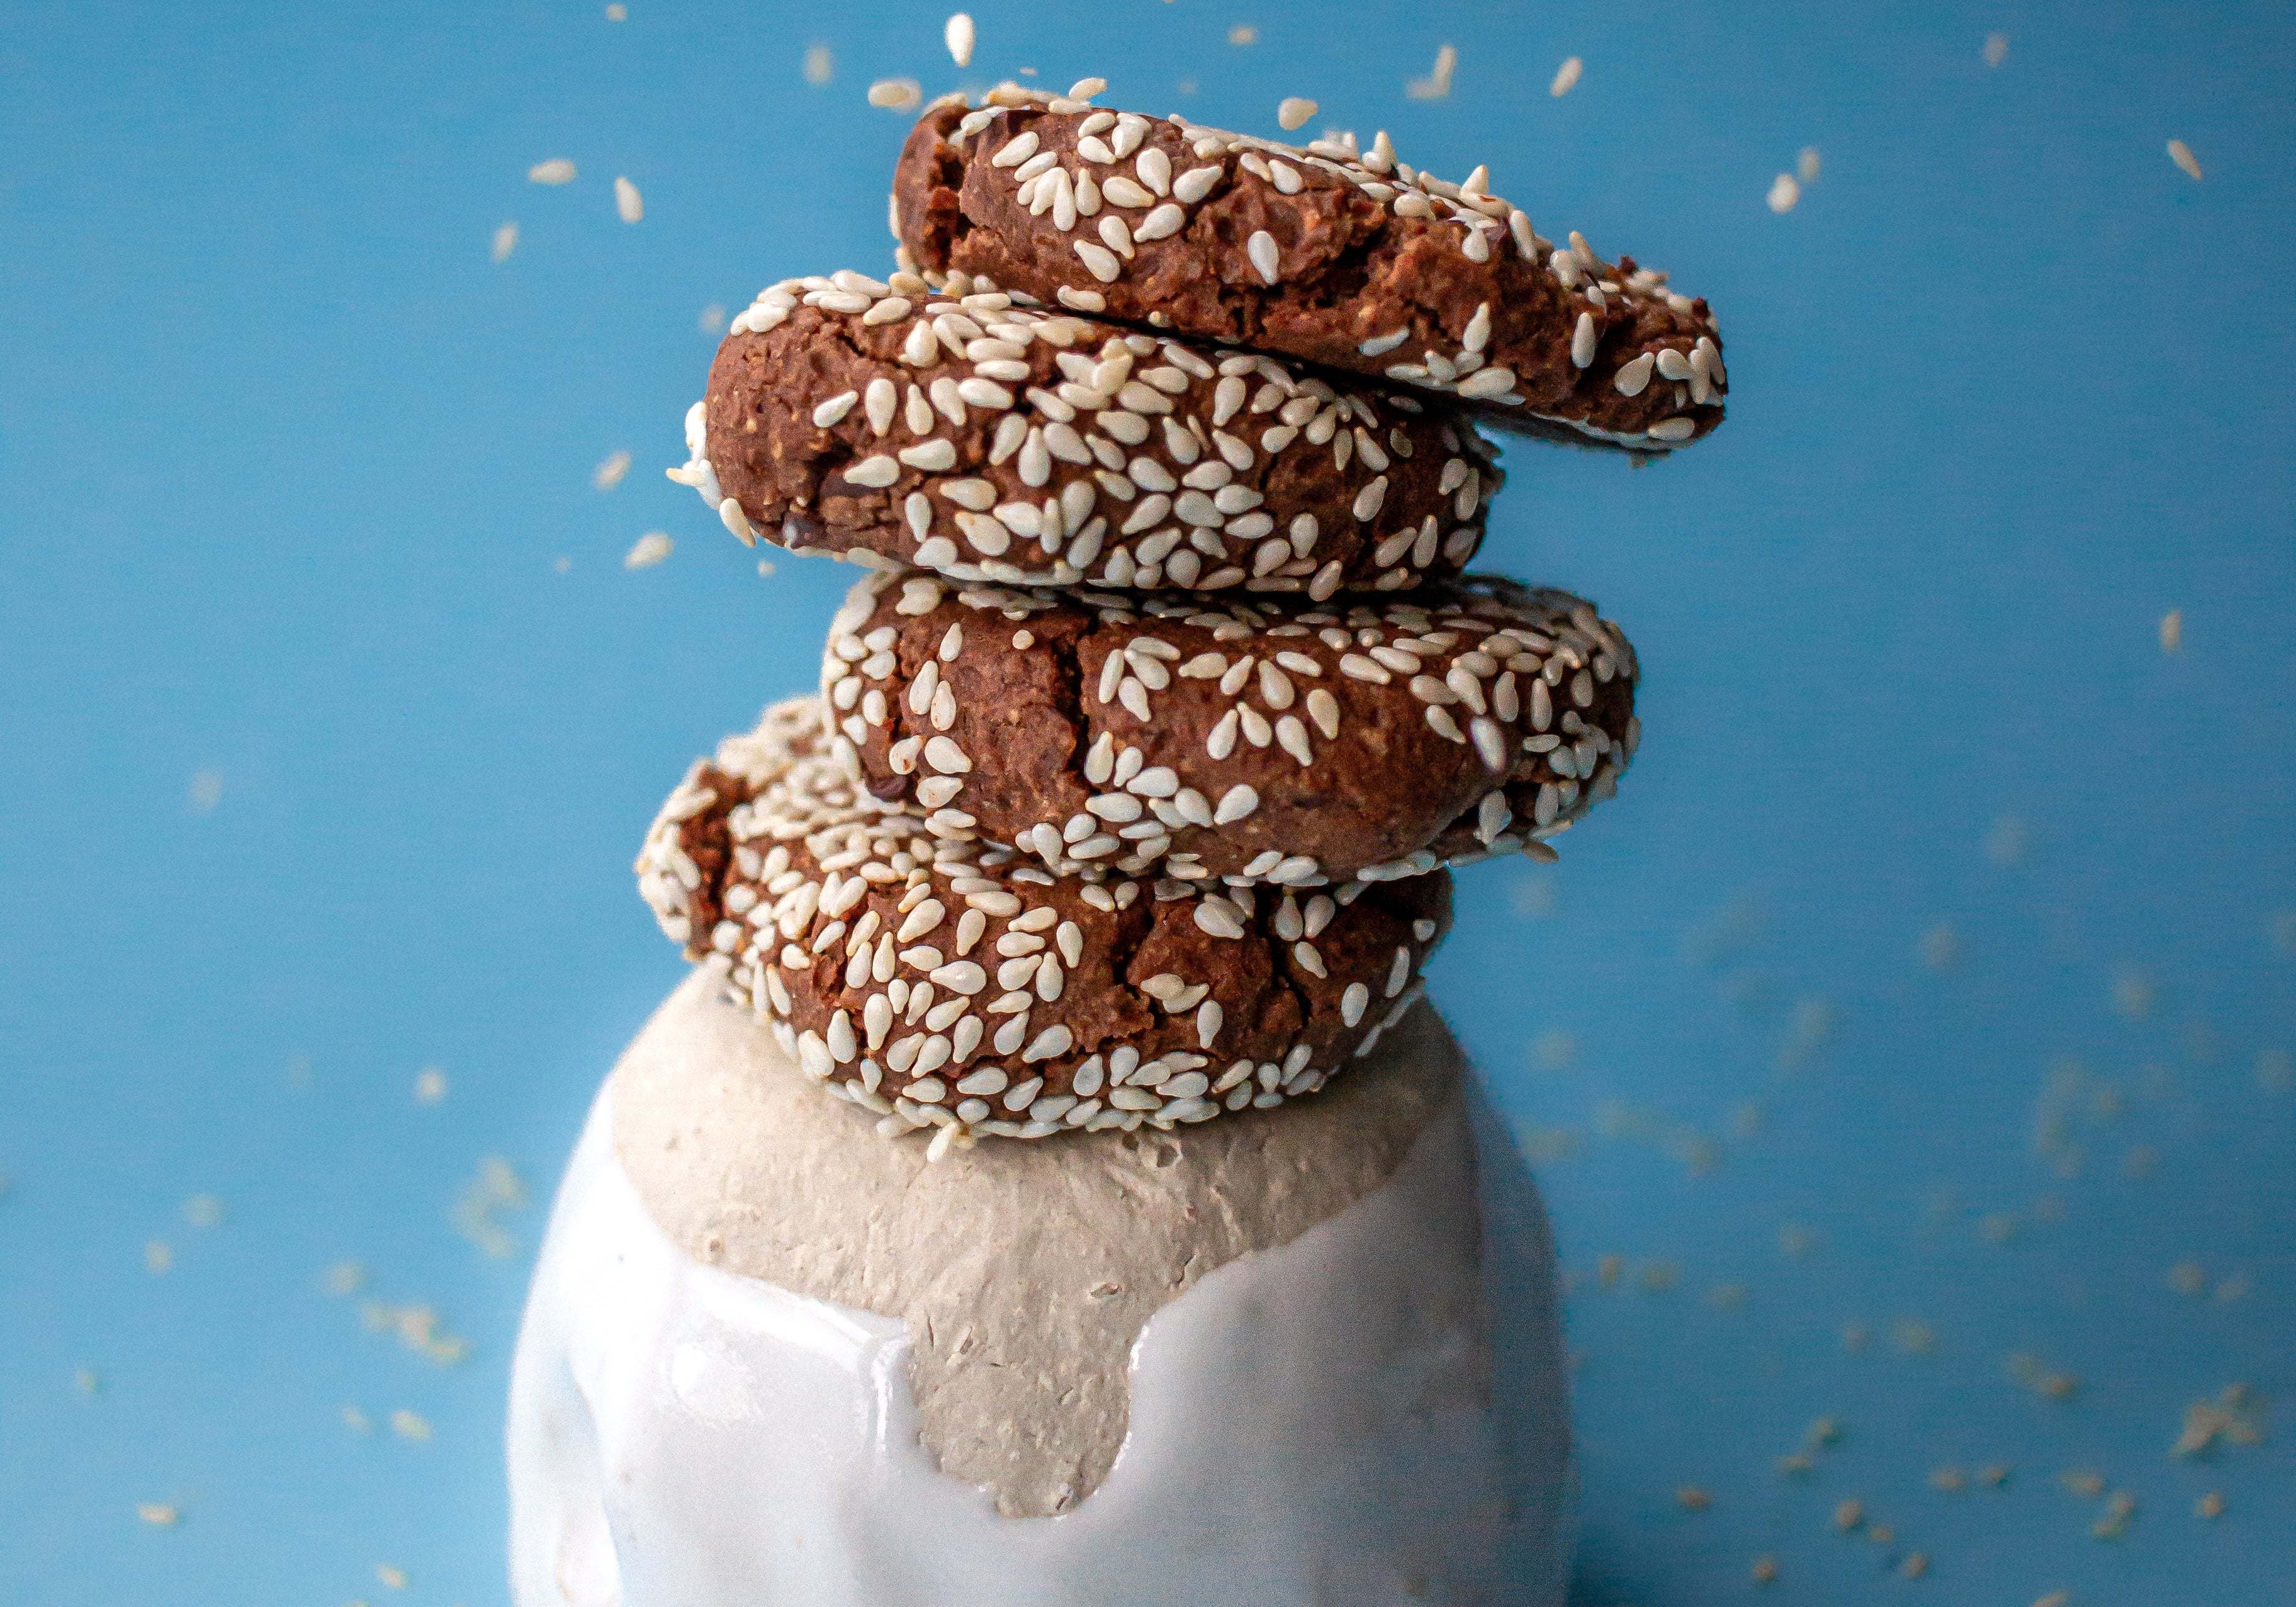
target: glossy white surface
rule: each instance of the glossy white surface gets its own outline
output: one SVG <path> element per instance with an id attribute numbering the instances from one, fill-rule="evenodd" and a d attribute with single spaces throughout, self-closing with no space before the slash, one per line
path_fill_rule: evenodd
<path id="1" fill-rule="evenodd" d="M 1567 1578 L 1567 1407 L 1545 1228 L 1529 1179 L 1472 1097 L 1435 1119 L 1390 1183 L 1289 1244 L 1223 1266 L 1152 1316 L 1133 1352 L 1130 1431 L 1107 1481 L 1071 1513 L 1039 1520 L 999 1518 L 987 1495 L 941 1473 L 916 1440 L 904 1324 L 700 1265 L 678 1251 L 649 1217 L 613 1153 L 611 1098 L 603 1092 L 566 1175 L 537 1273 L 514 1367 L 509 1432 L 513 1595 L 520 1607 L 1391 1607 L 1414 1602 L 1552 1607 Z"/>

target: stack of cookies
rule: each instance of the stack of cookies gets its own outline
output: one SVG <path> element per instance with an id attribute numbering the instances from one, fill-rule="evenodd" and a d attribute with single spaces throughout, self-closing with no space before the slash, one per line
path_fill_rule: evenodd
<path id="1" fill-rule="evenodd" d="M 894 1134 L 930 1133 L 934 1158 L 979 1139 L 1193 1123 L 1315 1093 L 1411 1008 L 1449 920 L 1451 868 L 1505 853 L 1552 858 L 1551 840 L 1613 791 L 1636 745 L 1634 651 L 1588 602 L 1466 571 L 1503 479 L 1482 425 L 1650 455 L 1695 439 L 1718 423 L 1726 381 L 1710 312 L 1631 260 L 1545 238 L 1476 173 L 1452 184 L 1341 133 L 1300 147 L 1098 107 L 1094 79 L 1057 98 L 1013 86 L 931 107 L 906 144 L 891 195 L 900 269 L 883 281 L 851 270 L 772 285 L 732 322 L 673 478 L 697 488 L 737 537 L 838 554 L 867 570 L 831 625 L 818 697 L 785 701 L 690 771 L 650 831 L 636 868 L 663 929 L 765 1021 L 802 1070 Z"/>

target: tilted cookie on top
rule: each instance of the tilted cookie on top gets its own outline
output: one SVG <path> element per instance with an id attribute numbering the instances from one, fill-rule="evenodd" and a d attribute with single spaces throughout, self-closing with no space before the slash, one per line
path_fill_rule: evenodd
<path id="1" fill-rule="evenodd" d="M 1716 324 L 1705 302 L 1672 291 L 1663 273 L 1599 257 L 1577 233 L 1560 244 L 1541 235 L 1522 209 L 1488 193 L 1485 168 L 1451 184 L 1399 160 L 1382 133 L 1365 152 L 1349 135 L 1329 135 L 1301 147 L 1002 85 L 977 109 L 958 94 L 929 109 L 906 143 L 892 190 L 893 223 L 909 260 L 929 281 L 962 275 L 1076 309 L 1444 393 L 1477 406 L 1496 423 L 1645 451 L 1665 451 L 1710 431 L 1722 419 L 1727 383 Z"/>

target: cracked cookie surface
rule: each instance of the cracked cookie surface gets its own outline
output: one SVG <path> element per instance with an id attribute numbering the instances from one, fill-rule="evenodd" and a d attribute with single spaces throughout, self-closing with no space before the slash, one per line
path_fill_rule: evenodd
<path id="1" fill-rule="evenodd" d="M 906 143 L 892 191 L 893 213 L 908 260 L 930 280 L 956 275 L 1074 308 L 1433 391 L 1473 406 L 1496 424 L 1656 453 L 1707 434 L 1721 422 L 1728 382 L 1712 312 L 1628 257 L 1606 262 L 1575 232 L 1559 243 L 1539 234 L 1523 209 L 1490 193 L 1485 169 L 1449 183 L 1399 160 L 1382 133 L 1366 152 L 1347 134 L 1296 145 L 1000 86 L 977 108 L 955 96 L 927 111 Z"/>
<path id="2" fill-rule="evenodd" d="M 1418 973 L 1450 922 L 1448 873 L 1323 890 L 1232 888 L 1085 870 L 1060 878 L 1012 851 L 936 837 L 918 816 L 878 811 L 823 750 L 818 701 L 800 698 L 769 708 L 758 727 L 693 766 L 651 828 L 636 865 L 642 891 L 668 934 L 766 1021 L 799 1066 L 838 1096 L 878 1113 L 886 1134 L 936 1127 L 935 1143 L 1191 1123 L 1243 1108 L 1267 1108 L 1320 1088 L 1410 1008 L 1424 988 Z"/>
<path id="3" fill-rule="evenodd" d="M 1333 599 L 1144 597 L 1101 590 L 957 586 L 935 576 L 880 572 L 857 581 L 829 631 L 821 679 L 832 752 L 876 800 L 919 811 L 941 835 L 1017 847 L 1057 875 L 1095 865 L 1119 872 L 1312 886 L 1391 878 L 1514 851 L 1552 857 L 1545 844 L 1611 793 L 1640 737 L 1633 710 L 1638 665 L 1625 636 L 1580 597 L 1475 576 L 1398 595 Z"/>
<path id="4" fill-rule="evenodd" d="M 1339 592 L 1399 590 L 1459 571 L 1480 545 L 1488 505 L 1503 480 L 1491 447 L 1458 411 L 1440 401 L 1322 377 L 1263 355 L 1218 351 L 982 291 L 951 299 L 902 275 L 887 283 L 850 272 L 773 285 L 735 318 L 713 366 L 707 396 L 687 415 L 689 461 L 670 476 L 696 488 L 738 537 L 767 536 L 794 550 L 865 553 L 972 580 L 1331 597 Z"/>

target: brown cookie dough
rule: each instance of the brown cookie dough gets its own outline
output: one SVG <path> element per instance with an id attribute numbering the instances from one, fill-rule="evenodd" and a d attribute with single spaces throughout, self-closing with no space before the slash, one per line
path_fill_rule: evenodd
<path id="1" fill-rule="evenodd" d="M 1326 380 L 1264 356 L 1207 349 L 985 291 L 944 299 L 908 275 L 886 284 L 850 272 L 775 285 L 735 318 L 687 426 L 692 460 L 671 476 L 697 488 L 738 536 L 776 532 L 788 548 L 868 553 L 979 581 L 1290 593 L 1399 589 L 1459 570 L 1480 545 L 1487 504 L 1502 480 L 1489 447 L 1454 407 Z"/>
<path id="2" fill-rule="evenodd" d="M 768 709 L 758 728 L 693 767 L 651 829 L 636 865 L 642 891 L 668 934 L 771 1024 L 787 1053 L 838 1095 L 881 1114 L 887 1136 L 936 1127 L 939 1151 L 984 1134 L 1031 1139 L 1077 1128 L 1170 1127 L 1311 1093 L 1371 1045 L 1420 996 L 1419 971 L 1448 927 L 1451 890 L 1447 873 L 1311 892 L 1130 879 L 1093 865 L 1063 878 L 1011 851 L 937 837 L 920 816 L 874 810 L 821 747 L 819 703 L 801 698 Z"/>
<path id="3" fill-rule="evenodd" d="M 1662 273 L 1600 258 L 1575 232 L 1560 246 L 1537 234 L 1524 212 L 1489 193 L 1483 168 L 1454 184 L 1398 161 L 1382 132 L 1365 153 L 1345 134 L 1297 147 L 1169 119 L 1117 112 L 1006 84 L 977 109 L 955 95 L 930 109 L 907 140 L 896 176 L 892 206 L 907 260 L 930 281 L 981 282 L 1118 319 L 1439 390 L 1480 405 L 1500 425 L 1541 422 L 1637 451 L 1666 450 L 1708 432 L 1721 421 L 1726 381 L 1716 325 L 1705 302 L 1670 291 Z"/>
<path id="4" fill-rule="evenodd" d="M 1552 858 L 1544 842 L 1611 792 L 1640 736 L 1633 709 L 1637 662 L 1622 634 L 1570 594 L 1474 577 L 1401 595 L 1314 603 L 955 585 L 937 576 L 877 572 L 861 578 L 832 624 L 821 678 L 835 755 L 877 800 L 922 812 L 940 836 L 1018 847 L 1059 876 L 1097 865 L 1118 873 L 1307 886 L 1391 878 L 1516 850 Z"/>

